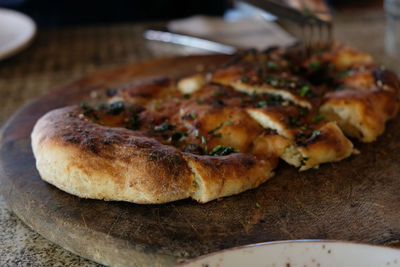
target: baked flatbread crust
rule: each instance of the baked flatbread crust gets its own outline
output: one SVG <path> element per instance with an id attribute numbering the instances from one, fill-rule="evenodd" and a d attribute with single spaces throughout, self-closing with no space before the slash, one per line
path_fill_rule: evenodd
<path id="1" fill-rule="evenodd" d="M 126 84 L 107 93 L 107 103 L 97 106 L 84 103 L 51 111 L 38 120 L 32 132 L 32 148 L 41 177 L 62 190 L 80 197 L 110 200 L 119 200 L 145 204 L 170 202 L 190 197 L 202 203 L 255 188 L 273 176 L 280 158 L 302 171 L 316 167 L 323 163 L 341 161 L 354 153 L 353 144 L 344 134 L 366 143 L 375 140 L 384 130 L 386 121 L 394 117 L 399 109 L 399 84 L 396 76 L 375 63 L 370 56 L 336 43 L 330 50 L 309 56 L 299 55 L 297 48 L 272 50 L 265 53 L 248 52 L 237 56 L 230 63 L 213 73 L 199 73 L 176 80 L 168 78 L 158 78 L 146 82 Z"/>

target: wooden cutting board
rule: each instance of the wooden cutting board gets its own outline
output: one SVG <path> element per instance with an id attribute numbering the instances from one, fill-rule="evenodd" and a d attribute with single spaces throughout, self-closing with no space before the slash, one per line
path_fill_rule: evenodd
<path id="1" fill-rule="evenodd" d="M 47 93 L 23 108 L 3 128 L 0 156 L 1 192 L 9 206 L 24 222 L 46 238 L 75 253 L 103 264 L 124 265 L 171 265 L 180 260 L 231 247 L 259 242 L 294 239 L 334 239 L 358 241 L 376 244 L 394 244 L 400 240 L 400 117 L 389 123 L 385 134 L 372 144 L 354 144 L 362 153 L 338 163 L 324 164 L 318 169 L 300 173 L 284 163 L 280 164 L 273 178 L 258 188 L 241 194 L 205 204 L 199 204 L 189 199 L 161 205 L 140 205 L 128 203 L 81 199 L 63 192 L 41 180 L 36 169 L 30 145 L 30 133 L 36 120 L 49 110 L 88 99 L 91 92 L 117 86 L 132 80 L 142 80 L 161 75 L 177 77 L 197 71 L 205 67 L 211 69 L 227 60 L 227 56 L 200 56 L 163 59 L 123 67 L 91 76 Z"/>

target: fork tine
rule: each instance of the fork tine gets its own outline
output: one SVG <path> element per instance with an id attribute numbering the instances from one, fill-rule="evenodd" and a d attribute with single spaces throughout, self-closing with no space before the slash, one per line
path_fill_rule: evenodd
<path id="1" fill-rule="evenodd" d="M 317 51 L 328 49 L 330 48 L 333 42 L 332 29 L 332 24 L 328 23 L 320 24 L 322 23 L 310 23 L 301 25 L 301 37 L 305 54 L 305 56 L 309 56 Z"/>

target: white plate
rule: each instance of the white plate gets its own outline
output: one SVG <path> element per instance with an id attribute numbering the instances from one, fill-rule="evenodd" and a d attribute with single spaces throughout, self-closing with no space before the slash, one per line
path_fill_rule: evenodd
<path id="1" fill-rule="evenodd" d="M 28 46 L 32 40 L 36 32 L 36 26 L 33 20 L 29 17 L 19 12 L 7 9 L 0 8 L 0 60 L 15 54 Z"/>
<path id="2" fill-rule="evenodd" d="M 178 266 L 187 267 L 206 267 L 213 267 L 217 266 L 221 267 L 244 266 L 260 267 L 273 266 L 293 267 L 300 266 L 317 266 L 326 267 L 324 266 L 361 267 L 400 266 L 400 250 L 391 248 L 371 245 L 337 241 L 321 241 L 304 240 L 300 241 L 288 241 L 264 243 L 246 246 L 225 250 L 200 257 Z"/>

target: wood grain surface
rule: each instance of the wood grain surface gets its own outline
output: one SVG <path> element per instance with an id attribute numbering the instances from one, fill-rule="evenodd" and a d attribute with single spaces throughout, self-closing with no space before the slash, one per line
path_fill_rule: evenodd
<path id="1" fill-rule="evenodd" d="M 49 92 L 26 106 L 10 119 L 2 131 L 0 157 L 1 192 L 9 206 L 24 222 L 46 238 L 79 255 L 107 265 L 171 265 L 182 260 L 218 250 L 246 244 L 270 241 L 296 239 L 326 239 L 347 240 L 378 244 L 397 245 L 400 239 L 400 152 L 400 117 L 388 123 L 387 131 L 373 144 L 354 143 L 362 153 L 338 163 L 322 165 L 319 169 L 301 173 L 284 163 L 280 164 L 273 178 L 258 188 L 241 194 L 205 204 L 199 204 L 189 199 L 161 205 L 140 205 L 122 202 L 108 202 L 97 200 L 81 199 L 63 192 L 41 180 L 36 168 L 30 145 L 30 133 L 34 124 L 39 117 L 49 110 L 70 104 L 74 104 L 88 98 L 91 92 L 117 86 L 132 80 L 143 80 L 158 76 L 178 77 L 195 72 L 202 66 L 212 69 L 226 61 L 227 56 L 199 56 L 161 59 L 102 72 Z"/>

